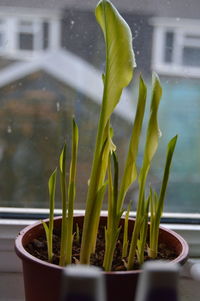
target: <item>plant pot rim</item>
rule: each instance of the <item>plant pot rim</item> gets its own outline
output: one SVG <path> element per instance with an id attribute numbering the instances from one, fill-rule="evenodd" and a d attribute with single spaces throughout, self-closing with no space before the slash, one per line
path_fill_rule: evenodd
<path id="1" fill-rule="evenodd" d="M 25 228 L 21 230 L 16 238 L 15 243 L 15 251 L 19 258 L 22 260 L 29 262 L 33 262 L 36 264 L 41 265 L 58 270 L 62 270 L 64 267 L 59 266 L 42 260 L 32 255 L 27 251 L 26 250 L 23 245 L 23 239 L 24 235 L 28 235 L 29 232 L 34 228 L 38 226 L 42 225 L 42 221 L 38 221 L 34 223 L 25 227 Z M 159 228 L 164 231 L 167 232 L 175 237 L 180 243 L 182 247 L 182 251 L 181 252 L 175 259 L 170 261 L 170 263 L 185 263 L 188 257 L 189 248 L 187 242 L 178 234 L 172 230 L 168 229 L 164 227 L 160 226 Z M 126 271 L 114 271 L 106 272 L 102 271 L 103 273 L 108 274 L 125 274 L 123 273 L 130 274 L 136 274 L 142 272 L 141 268 L 136 270 Z M 84 217 L 84 215 L 78 214 L 73 216 L 75 217 Z M 62 218 L 61 216 L 58 216 L 54 218 L 54 220 L 58 220 Z M 135 218 L 129 218 L 129 220 L 135 220 Z M 106 217 L 106 215 L 101 215 L 101 217 Z M 49 220 L 48 218 L 44 220 L 45 222 Z"/>

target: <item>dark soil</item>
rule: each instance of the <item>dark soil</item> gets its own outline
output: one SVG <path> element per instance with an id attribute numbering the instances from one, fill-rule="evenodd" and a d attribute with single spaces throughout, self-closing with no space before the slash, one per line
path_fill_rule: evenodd
<path id="1" fill-rule="evenodd" d="M 26 246 L 26 250 L 32 255 L 44 261 L 48 262 L 47 244 L 45 236 L 41 236 L 31 242 Z M 99 229 L 96 246 L 96 253 L 91 255 L 90 264 L 97 266 L 102 268 L 103 262 L 104 252 L 105 246 L 104 233 L 104 229 L 103 227 Z M 126 264 L 126 258 L 122 258 L 122 234 L 121 234 L 117 243 L 115 250 L 112 268 L 113 271 L 126 271 L 125 262 Z M 175 250 L 168 249 L 166 245 L 162 243 L 163 244 L 159 244 L 159 248 L 157 260 L 173 260 L 176 256 Z M 54 231 L 53 240 L 53 263 L 57 265 L 59 264 L 60 248 L 60 233 Z M 80 241 L 75 240 L 73 244 L 72 256 L 73 260 L 72 263 L 79 263 L 80 247 Z M 140 269 L 138 262 L 137 264 L 137 259 L 135 259 L 135 269 Z M 147 251 L 145 251 L 145 261 L 150 260 L 148 256 Z"/>

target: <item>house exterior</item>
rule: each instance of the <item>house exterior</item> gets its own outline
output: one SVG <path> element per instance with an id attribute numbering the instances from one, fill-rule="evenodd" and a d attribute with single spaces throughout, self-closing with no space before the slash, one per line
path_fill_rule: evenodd
<path id="1" fill-rule="evenodd" d="M 94 11 L 96 4 L 96 0 L 85 1 L 73 0 L 46 0 L 42 1 L 18 0 L 2 0 L 0 4 L 0 54 L 8 59 L 16 59 L 37 57 L 42 51 L 56 49 L 61 47 L 71 51 L 96 66 L 102 68 L 103 60 L 103 44 L 102 37 L 94 16 Z M 152 68 L 161 74 L 170 75 L 181 76 L 189 73 L 190 77 L 199 77 L 199 66 L 196 66 L 195 60 L 198 61 L 200 51 L 199 24 L 199 16 L 200 4 L 198 0 L 193 0 L 189 2 L 186 0 L 167 1 L 149 0 L 138 1 L 125 0 L 123 1 L 112 1 L 123 15 L 132 29 L 133 35 L 133 43 L 138 64 L 138 71 L 149 72 Z"/>
<path id="2" fill-rule="evenodd" d="M 29 171 L 29 176 L 37 170 L 45 170 L 45 178 L 55 162 L 49 159 L 50 163 L 44 168 L 42 157 L 37 156 L 37 147 L 35 142 L 31 142 L 32 137 L 36 135 L 37 130 L 32 128 L 34 118 L 42 123 L 42 112 L 47 111 L 52 118 L 52 125 L 50 125 L 49 118 L 45 119 L 50 129 L 55 127 L 55 122 L 62 124 L 65 115 L 75 114 L 83 129 L 82 119 L 85 125 L 85 133 L 91 131 L 93 137 L 98 113 L 98 107 L 101 101 L 102 86 L 101 77 L 105 62 L 103 38 L 94 15 L 96 0 L 0 0 L 0 105 L 4 116 L 1 120 L 5 121 L 0 126 L 0 162 L 4 167 L 4 173 L 9 172 L 14 160 L 22 173 L 26 168 L 21 160 L 32 143 L 34 152 L 33 156 L 40 164 Z M 161 167 L 159 160 L 163 161 L 162 155 L 168 140 L 178 132 L 180 136 L 175 159 L 171 188 L 169 194 L 171 201 L 166 210 L 180 210 L 180 202 L 184 212 L 192 209 L 187 200 L 191 194 L 195 212 L 199 198 L 191 191 L 197 191 L 200 179 L 199 162 L 199 155 L 200 147 L 197 141 L 197 133 L 200 126 L 198 117 L 200 112 L 199 100 L 200 96 L 199 80 L 200 76 L 200 22 L 199 18 L 200 0 L 177 0 L 173 1 L 145 0 L 112 0 L 120 11 L 131 28 L 133 35 L 133 45 L 137 62 L 136 77 L 141 71 L 150 88 L 152 70 L 159 72 L 163 85 L 163 99 L 160 111 L 160 127 L 165 134 L 161 141 L 161 148 L 156 159 L 157 166 L 152 172 L 160 176 Z M 133 117 L 135 108 L 136 88 L 131 88 L 123 94 L 124 100 L 117 109 L 114 122 L 117 128 L 117 135 L 116 139 L 125 151 L 127 147 L 127 138 L 130 133 L 130 123 Z M 0 199 L 5 199 L 4 206 L 10 199 L 13 206 L 17 206 L 24 195 L 28 193 L 22 189 L 26 185 L 12 172 L 13 193 L 8 186 Z M 26 108 L 23 114 L 27 114 L 31 106 L 29 123 L 24 116 L 24 124 L 18 132 L 18 137 L 23 133 L 27 139 L 27 145 L 21 145 L 17 151 L 12 143 L 15 132 L 14 124 L 18 122 L 21 117 L 22 105 L 18 104 L 21 98 Z M 80 169 L 87 170 L 85 179 L 89 174 L 89 167 L 86 163 L 91 153 L 83 147 L 83 157 Z M 44 130 L 43 137 L 49 141 L 45 147 L 45 154 L 55 139 Z M 44 102 L 50 97 L 50 111 L 40 103 L 41 98 Z M 67 120 L 60 133 L 61 139 L 65 137 L 64 129 L 70 127 Z M 82 136 L 87 144 L 92 137 L 85 135 L 83 130 Z M 21 203 L 28 207 L 33 202 L 29 199 L 26 204 L 24 198 Z M 58 153 L 62 143 L 59 139 L 55 152 Z M 37 198 L 43 188 L 38 188 L 38 193 L 31 197 Z M 174 189 L 179 185 L 178 193 L 174 194 Z M 34 177 L 38 179 L 40 171 L 37 171 Z M 8 159 L 10 155 L 10 166 L 7 165 Z M 175 196 L 180 200 L 175 204 Z M 64 108 L 65 97 L 68 99 Z M 187 187 L 182 193 L 182 186 Z M 159 177 L 155 176 L 155 184 Z M 1 184 L 1 192 L 5 185 Z M 87 115 L 90 110 L 89 118 L 87 121 Z M 37 205 L 43 207 L 45 203 Z M 44 187 L 45 183 L 38 185 Z M 57 112 L 55 117 L 53 110 Z M 43 194 L 41 199 L 46 198 Z M 0 178 L 4 176 L 2 172 Z"/>

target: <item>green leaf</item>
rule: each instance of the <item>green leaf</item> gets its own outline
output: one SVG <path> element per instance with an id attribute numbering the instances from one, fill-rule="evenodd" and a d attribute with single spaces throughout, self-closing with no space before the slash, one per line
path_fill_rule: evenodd
<path id="1" fill-rule="evenodd" d="M 144 114 L 145 110 L 146 100 L 147 89 L 142 77 L 140 77 L 139 94 L 137 108 L 134 123 L 131 137 L 130 141 L 128 154 L 127 157 L 126 164 L 124 172 L 120 189 L 118 204 L 118 210 L 120 210 L 122 206 L 125 195 L 128 189 L 132 183 L 136 180 L 137 176 L 137 171 L 136 162 L 137 158 L 139 141 L 141 132 Z"/>
<path id="2" fill-rule="evenodd" d="M 158 141 L 161 134 L 158 124 L 158 116 L 157 118 L 159 105 L 162 94 L 162 88 L 160 84 L 159 78 L 154 72 L 153 77 L 153 87 L 150 112 L 150 117 L 148 125 L 146 141 L 144 156 L 144 169 L 147 169 L 157 149 L 158 145 Z"/>
<path id="3" fill-rule="evenodd" d="M 67 224 L 67 193 L 66 174 L 66 144 L 65 144 L 62 150 L 60 157 L 60 182 L 61 188 L 62 208 L 62 217 L 61 236 L 61 241 L 60 254 L 60 258 L 59 265 L 64 266 L 65 266 L 66 260 L 66 252 L 67 254 L 66 246 L 66 242 Z"/>
<path id="4" fill-rule="evenodd" d="M 123 241 L 122 254 L 122 258 L 125 258 L 127 256 L 128 248 L 129 241 L 128 238 L 128 222 L 130 211 L 133 201 L 131 201 L 128 206 L 127 211 L 125 217 L 124 223 L 123 236 Z"/>
<path id="5" fill-rule="evenodd" d="M 60 161 L 60 168 L 61 174 L 62 172 L 63 174 L 66 169 L 65 162 L 66 164 L 66 143 L 63 148 L 61 153 L 59 163 Z"/>
<path id="6" fill-rule="evenodd" d="M 176 134 L 176 136 L 172 138 L 168 144 L 166 159 L 165 165 L 163 178 L 162 181 L 161 189 L 158 202 L 158 210 L 157 208 L 158 213 L 157 214 L 161 217 L 163 209 L 164 204 L 164 200 L 167 186 L 169 177 L 171 164 L 173 156 L 177 141 L 178 136 Z"/>
<path id="7" fill-rule="evenodd" d="M 66 241 L 67 247 L 66 260 L 66 264 L 71 264 L 72 253 L 73 235 L 73 219 L 74 205 L 76 190 L 75 179 L 76 181 L 76 169 L 77 163 L 78 147 L 78 143 L 79 137 L 77 124 L 73 118 L 72 125 L 72 143 L 71 156 L 70 171 L 68 189 L 68 205 L 67 220 Z"/>
<path id="8" fill-rule="evenodd" d="M 154 73 L 153 76 L 152 82 L 153 86 L 151 102 L 150 114 L 147 131 L 145 147 L 144 151 L 144 155 L 142 167 L 140 171 L 139 180 L 139 197 L 137 211 L 137 215 L 139 215 L 143 214 L 144 206 L 145 193 L 145 189 L 146 179 L 150 168 L 151 162 L 156 151 L 158 146 L 158 141 L 161 134 L 158 124 L 158 110 L 160 101 L 162 94 L 162 90 L 158 76 Z"/>
<path id="9" fill-rule="evenodd" d="M 127 86 L 130 82 L 132 78 L 133 74 L 133 68 L 136 66 L 135 59 L 132 47 L 132 35 L 129 27 L 125 21 L 115 8 L 110 1 L 106 0 L 101 0 L 98 4 L 95 12 L 97 20 L 103 32 L 106 46 L 106 70 L 104 80 L 104 87 L 105 87 L 103 103 L 104 120 L 104 124 L 106 124 L 110 117 L 110 116 L 118 102 L 122 92 L 122 89 Z"/>
<path id="10" fill-rule="evenodd" d="M 48 241 L 49 233 L 49 229 L 47 224 L 42 220 L 41 222 L 42 222 L 45 232 L 47 241 L 47 246 L 49 241 L 49 239 Z"/>
<path id="11" fill-rule="evenodd" d="M 54 210 L 55 202 L 55 197 L 56 185 L 57 171 L 57 167 L 52 174 L 49 179 L 48 186 L 49 191 L 50 207 L 50 229 L 51 227 L 51 223 L 53 219 Z"/>
<path id="12" fill-rule="evenodd" d="M 54 216 L 55 198 L 56 185 L 57 171 L 57 167 L 51 175 L 49 179 L 48 185 L 49 193 L 50 206 L 49 221 L 49 231 L 48 236 L 49 234 L 48 249 L 48 254 L 50 263 L 52 261 L 53 251 L 53 232 Z"/>
<path id="13" fill-rule="evenodd" d="M 74 240 L 76 243 L 80 243 L 80 232 L 78 223 L 76 223 L 76 232 L 74 234 Z"/>
<path id="14" fill-rule="evenodd" d="M 94 252 L 96 245 L 96 240 L 98 231 L 99 221 L 100 216 L 99 213 L 101 209 L 103 200 L 105 194 L 106 188 L 108 183 L 106 181 L 99 190 L 98 189 L 97 195 L 95 198 L 97 205 L 96 209 L 93 214 L 90 220 L 91 224 L 93 224 L 93 227 L 90 227 L 90 236 L 92 237 L 91 244 L 91 248 L 89 253 L 90 255 L 90 252 Z M 89 245 L 88 246 L 89 248 Z"/>
<path id="15" fill-rule="evenodd" d="M 138 247 L 138 261 L 140 265 L 142 265 L 144 261 L 144 252 L 146 244 L 147 233 L 148 227 L 148 214 L 149 210 L 150 196 L 146 201 L 144 205 L 144 212 L 143 221 L 141 225 L 140 232 L 140 237 Z"/>
<path id="16" fill-rule="evenodd" d="M 164 202 L 165 195 L 169 177 L 170 170 L 172 159 L 176 144 L 177 140 L 177 136 L 176 136 L 172 138 L 168 144 L 168 146 L 165 165 L 161 188 L 159 198 L 156 192 L 153 195 L 152 188 L 150 191 L 151 214 L 150 233 L 150 242 L 149 255 L 152 259 L 157 257 L 158 246 L 159 226 L 161 217 L 163 212 Z"/>

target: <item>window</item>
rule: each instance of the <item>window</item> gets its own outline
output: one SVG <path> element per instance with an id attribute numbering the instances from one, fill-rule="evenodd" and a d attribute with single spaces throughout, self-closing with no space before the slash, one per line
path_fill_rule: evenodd
<path id="1" fill-rule="evenodd" d="M 23 50 L 29 50 L 33 51 L 35 47 L 34 46 L 34 37 L 36 40 L 39 30 L 39 29 L 33 27 L 35 27 L 33 22 L 27 21 L 20 21 L 18 28 L 19 33 L 18 34 L 18 49 Z M 34 30 L 35 29 L 37 30 Z"/>
<path id="2" fill-rule="evenodd" d="M 3 8 L 0 14 L 0 18 L 3 14 L 4 19 L 0 19 L 0 57 L 5 57 L 9 59 L 20 59 L 20 60 L 36 58 L 41 54 L 48 50 L 52 51 L 60 47 L 60 17 L 58 13 L 47 12 L 43 13 L 39 11 L 35 10 L 27 11 L 23 9 L 21 13 L 18 8 L 14 14 L 12 10 Z"/>
<path id="3" fill-rule="evenodd" d="M 84 209 L 87 184 L 90 172 L 92 152 L 96 130 L 102 91 L 101 73 L 105 63 L 103 37 L 95 20 L 93 12 L 95 4 L 90 0 L 85 7 L 75 5 L 73 2 L 57 1 L 49 7 L 46 1 L 32 1 L 30 9 L 20 1 L 16 0 L 16 7 L 6 8 L 0 5 L 0 150 L 0 206 L 5 207 L 46 208 L 48 204 L 47 180 L 51 172 L 58 164 L 58 156 L 66 138 L 68 143 L 68 158 L 70 153 L 71 117 L 75 115 L 80 131 L 80 144 L 78 166 L 76 209 Z M 113 117 L 112 124 L 115 130 L 115 142 L 121 149 L 119 156 L 122 164 L 127 150 L 137 95 L 138 73 L 142 70 L 150 95 L 151 87 L 151 73 L 152 69 L 159 73 L 163 87 L 163 99 L 160 106 L 160 127 L 163 134 L 159 150 L 150 175 L 152 184 L 159 189 L 163 165 L 163 160 L 168 140 L 178 133 L 179 138 L 173 164 L 165 212 L 188 213 L 194 214 L 199 212 L 200 177 L 199 150 L 200 105 L 199 107 L 200 42 L 199 22 L 192 13 L 187 17 L 186 9 L 184 18 L 173 18 L 175 13 L 173 7 L 166 11 L 167 4 L 160 5 L 158 11 L 153 11 L 158 7 L 145 5 L 146 1 L 141 0 L 139 8 L 137 1 L 123 1 L 119 8 L 133 31 L 133 41 L 138 67 L 135 73 L 134 84 L 124 95 L 126 102 L 122 101 L 117 113 Z M 130 191 L 129 198 L 137 199 L 137 184 Z M 151 47 L 153 43 L 153 60 L 151 69 Z M 60 196 L 57 194 L 57 208 L 60 207 Z M 140 149 L 139 165 L 142 160 L 142 153 Z M 180 10 L 176 8 L 176 16 Z M 141 144 L 145 142 L 144 135 Z M 133 210 L 137 207 L 135 201 Z"/>
<path id="4" fill-rule="evenodd" d="M 166 32 L 165 37 L 165 44 L 164 61 L 167 63 L 172 63 L 173 59 L 173 55 L 174 33 L 169 31 L 170 32 Z"/>
<path id="5" fill-rule="evenodd" d="M 18 25 L 18 50 L 32 51 L 43 50 L 48 48 L 49 44 L 49 22 L 27 21 L 20 21 Z"/>
<path id="6" fill-rule="evenodd" d="M 88 0 L 84 1 L 74 0 L 69 1 L 35 0 L 28 1 L 14 0 L 0 0 L 0 7 L 0 276 L 15 272 L 13 276 L 14 281 L 3 278 L 2 285 L 8 292 L 7 298 L 1 290 L 1 299 L 23 299 L 23 291 L 19 294 L 20 281 L 16 275 L 21 269 L 21 264 L 14 255 L 13 242 L 18 232 L 25 226 L 48 215 L 48 190 L 47 183 L 49 176 L 58 163 L 58 156 L 65 140 L 67 140 L 67 158 L 70 157 L 71 118 L 74 114 L 80 130 L 80 136 L 78 161 L 77 192 L 75 206 L 79 213 L 85 207 L 86 191 L 91 165 L 91 160 L 102 92 L 102 74 L 105 64 L 104 41 L 94 17 L 94 8 L 98 1 Z M 120 149 L 119 160 L 122 164 L 127 150 L 138 91 L 138 75 L 141 71 L 148 87 L 148 97 L 150 98 L 152 69 L 160 75 L 163 88 L 163 96 L 160 106 L 159 120 L 162 136 L 159 150 L 150 173 L 150 181 L 154 187 L 159 188 L 167 142 L 173 135 L 179 134 L 166 201 L 164 216 L 162 222 L 182 235 L 190 245 L 190 255 L 196 257 L 200 255 L 200 208 L 199 204 L 200 192 L 200 101 L 200 23 L 199 19 L 200 1 L 190 0 L 157 1 L 135 0 L 114 1 L 133 31 L 133 43 L 138 67 L 135 72 L 133 84 L 123 95 L 123 99 L 112 121 L 115 133 L 115 143 Z M 128 199 L 137 200 L 137 185 L 130 190 Z M 61 201 L 59 193 L 56 197 L 56 214 L 60 214 Z M 138 166 L 143 159 L 140 151 Z M 143 134 L 141 144 L 144 144 L 145 138 Z M 12 283 L 12 290 L 6 283 Z M 137 206 L 134 202 L 133 212 Z"/>
<path id="7" fill-rule="evenodd" d="M 198 77 L 200 76 L 200 36 L 199 27 L 200 23 L 198 21 L 179 19 L 165 19 L 155 18 L 151 20 L 154 26 L 153 59 L 152 68 L 155 69 L 162 74 Z"/>

